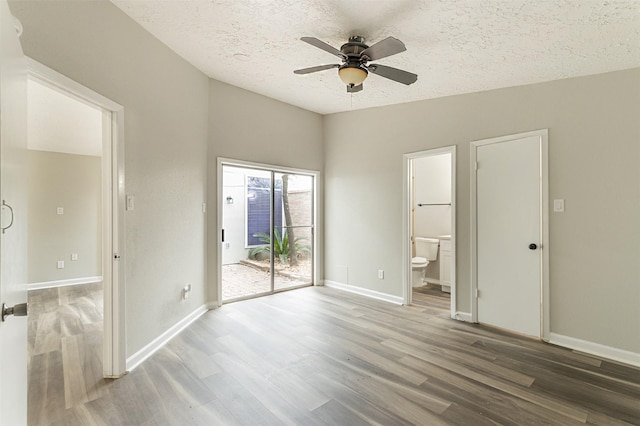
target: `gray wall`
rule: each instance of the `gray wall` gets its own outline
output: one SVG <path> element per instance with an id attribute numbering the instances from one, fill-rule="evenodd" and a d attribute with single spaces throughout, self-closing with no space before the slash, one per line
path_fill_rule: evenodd
<path id="1" fill-rule="evenodd" d="M 208 262 L 209 300 L 216 301 L 218 288 L 217 251 L 220 246 L 217 230 L 217 220 L 215 204 L 220 197 L 217 193 L 217 158 L 221 157 L 274 165 L 320 171 L 323 167 L 323 116 L 211 79 L 210 84 L 208 174 L 208 197 L 210 205 L 208 219 Z M 319 199 L 322 200 L 322 186 L 319 185 Z M 322 272 L 322 256 L 317 266 Z M 319 242 L 320 255 L 322 252 L 322 241 Z M 321 221 L 318 225 L 322 228 Z"/>
<path id="2" fill-rule="evenodd" d="M 470 206 L 469 141 L 545 128 L 549 131 L 550 198 L 565 198 L 567 212 L 550 216 L 550 299 L 552 332 L 633 352 L 640 353 L 640 263 L 640 166 L 640 68 L 612 73 L 331 115 L 325 117 L 325 223 L 325 279 L 340 281 L 348 274 L 349 284 L 398 296 L 402 294 L 401 272 L 402 222 L 402 154 L 457 144 L 457 256 L 458 310 L 470 312 Z M 385 280 L 375 279 L 378 266 L 385 269 Z M 359 138 L 351 137 L 355 122 Z"/>
<path id="3" fill-rule="evenodd" d="M 29 150 L 28 155 L 28 194 L 29 202 L 28 215 L 28 283 L 34 283 L 100 276 L 102 275 L 101 199 L 102 195 L 101 176 L 101 157 Z M 64 260 L 64 269 L 57 269 L 58 260 Z M 71 253 L 78 253 L 78 260 L 71 261 Z M 63 207 L 64 215 L 57 215 L 57 207 Z"/>
<path id="4" fill-rule="evenodd" d="M 127 356 L 131 355 L 206 302 L 206 261 L 205 217 L 201 207 L 206 197 L 207 182 L 206 178 L 209 84 L 206 76 L 171 51 L 108 1 L 18 1 L 10 3 L 11 10 L 22 22 L 24 30 L 21 40 L 25 54 L 124 106 L 125 112 L 125 153 L 126 193 L 135 196 L 135 210 L 126 213 L 126 258 L 126 288 Z M 180 300 L 180 290 L 187 282 L 193 285 L 192 297 L 184 302 Z"/>

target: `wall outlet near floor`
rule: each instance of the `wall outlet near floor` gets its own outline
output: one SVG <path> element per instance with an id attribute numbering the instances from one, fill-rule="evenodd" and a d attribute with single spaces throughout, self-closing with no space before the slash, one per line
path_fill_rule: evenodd
<path id="1" fill-rule="evenodd" d="M 378 279 L 384 279 L 384 270 L 380 269 L 379 269 L 377 273 Z"/>
<path id="2" fill-rule="evenodd" d="M 72 253 L 71 256 L 71 260 L 73 261 L 77 261 L 78 259 L 78 254 L 76 253 Z"/>
<path id="3" fill-rule="evenodd" d="M 64 267 L 64 261 L 60 260 L 58 261 L 57 262 L 57 269 L 63 269 Z"/>
<path id="4" fill-rule="evenodd" d="M 190 296 L 191 290 L 192 292 L 192 288 L 191 284 L 187 284 L 182 290 L 182 300 L 187 300 Z"/>

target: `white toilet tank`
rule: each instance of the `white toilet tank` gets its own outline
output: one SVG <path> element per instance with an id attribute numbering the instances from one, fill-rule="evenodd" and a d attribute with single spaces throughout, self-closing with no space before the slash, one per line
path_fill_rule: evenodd
<path id="1" fill-rule="evenodd" d="M 439 243 L 438 239 L 422 237 L 415 237 L 416 257 L 423 257 L 428 261 L 432 261 L 436 260 L 438 251 Z"/>

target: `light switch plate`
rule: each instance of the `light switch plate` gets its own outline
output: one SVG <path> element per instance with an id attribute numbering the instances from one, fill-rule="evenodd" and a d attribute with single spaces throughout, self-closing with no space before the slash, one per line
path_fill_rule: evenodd
<path id="1" fill-rule="evenodd" d="M 62 207 L 57 207 L 57 215 L 63 215 L 64 213 L 64 208 Z"/>
<path id="2" fill-rule="evenodd" d="M 71 260 L 73 261 L 77 261 L 78 259 L 78 254 L 76 253 L 72 253 L 71 256 Z"/>
<path id="3" fill-rule="evenodd" d="M 564 199 L 554 199 L 554 212 L 564 212 Z"/>
<path id="4" fill-rule="evenodd" d="M 129 211 L 133 211 L 134 209 L 134 197 L 132 196 L 126 196 L 126 210 Z"/>
<path id="5" fill-rule="evenodd" d="M 63 269 L 64 267 L 64 261 L 60 260 L 58 261 L 57 262 L 57 269 Z"/>

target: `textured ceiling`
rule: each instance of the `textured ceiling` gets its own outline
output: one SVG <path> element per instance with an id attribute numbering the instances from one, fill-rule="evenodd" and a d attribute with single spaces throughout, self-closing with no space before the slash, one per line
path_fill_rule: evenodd
<path id="1" fill-rule="evenodd" d="M 640 0 L 402 0 L 386 1 L 364 0 L 111 0 L 121 9 L 168 46 L 211 78 L 253 91 L 322 114 L 400 103 L 632 68 L 640 66 Z M 419 74 L 418 81 L 409 87 L 374 75 L 368 76 L 362 92 L 348 95 L 335 69 L 301 76 L 293 74 L 293 70 L 323 64 L 338 63 L 340 59 L 299 40 L 303 36 L 315 37 L 339 49 L 351 35 L 362 35 L 370 45 L 391 35 L 405 42 L 408 51 L 376 62 Z"/>

